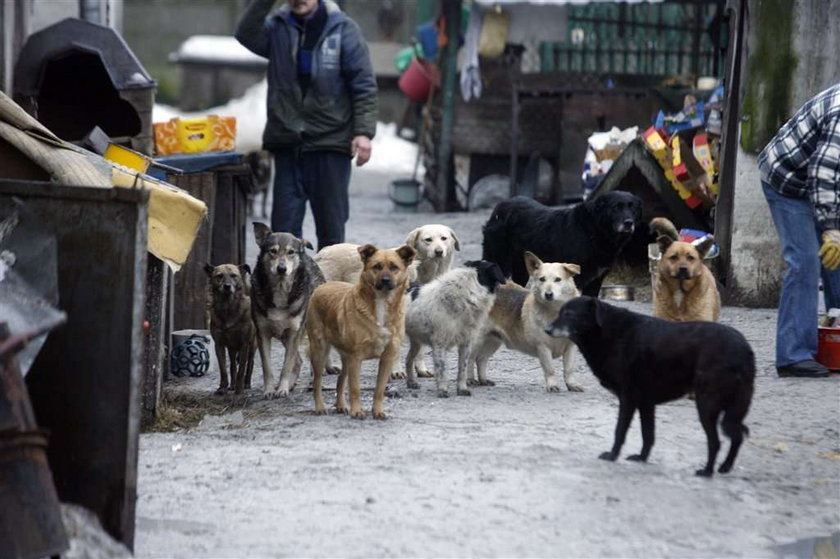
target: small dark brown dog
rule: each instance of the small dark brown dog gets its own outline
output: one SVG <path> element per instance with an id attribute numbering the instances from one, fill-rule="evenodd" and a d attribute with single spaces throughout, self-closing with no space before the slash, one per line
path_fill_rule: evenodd
<path id="1" fill-rule="evenodd" d="M 676 322 L 697 321 L 717 321 L 720 315 L 721 301 L 715 278 L 703 260 L 715 242 L 713 236 L 709 235 L 696 244 L 680 241 L 677 231 L 673 224 L 665 218 L 654 218 L 650 225 L 651 229 L 659 234 L 657 241 L 661 254 L 653 287 L 653 316 Z"/>
<path id="2" fill-rule="evenodd" d="M 360 377 L 362 360 L 380 359 L 372 410 L 373 418 L 385 419 L 383 404 L 385 390 L 395 362 L 399 356 L 400 344 L 404 335 L 405 313 L 404 296 L 408 287 L 408 268 L 415 255 L 415 249 L 405 245 L 393 250 L 380 249 L 368 244 L 357 248 L 363 263 L 363 270 L 357 284 L 331 281 L 317 287 L 310 298 L 305 330 L 309 338 L 311 363 L 314 377 L 313 392 L 316 414 L 326 414 L 322 393 L 322 379 L 329 350 L 333 347 L 342 357 L 342 370 L 338 378 L 336 410 L 340 413 L 347 413 L 344 391 L 349 377 L 350 399 L 350 416 L 356 419 L 363 419 L 365 415 L 361 408 L 360 395 Z"/>
<path id="3" fill-rule="evenodd" d="M 241 265 L 227 264 L 214 267 L 206 263 L 205 270 L 210 279 L 211 297 L 209 306 L 210 328 L 220 369 L 220 384 L 216 394 L 223 394 L 229 389 L 240 395 L 244 388 L 249 388 L 253 369 L 256 346 L 256 331 L 251 314 L 251 304 L 248 285 L 245 274 L 250 274 L 250 267 L 246 264 Z M 226 361 L 226 352 L 230 359 L 230 380 L 229 382 Z"/>

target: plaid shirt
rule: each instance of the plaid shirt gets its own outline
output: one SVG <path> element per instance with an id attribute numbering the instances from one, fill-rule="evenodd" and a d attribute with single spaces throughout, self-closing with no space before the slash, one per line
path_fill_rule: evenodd
<path id="1" fill-rule="evenodd" d="M 840 82 L 809 100 L 779 131 L 758 156 L 758 164 L 762 179 L 782 195 L 801 198 L 810 196 L 815 206 L 817 221 L 822 229 L 840 229 Z"/>

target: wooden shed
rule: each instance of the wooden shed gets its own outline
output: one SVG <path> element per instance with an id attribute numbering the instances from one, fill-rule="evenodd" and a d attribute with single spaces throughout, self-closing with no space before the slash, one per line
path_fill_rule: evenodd
<path id="1" fill-rule="evenodd" d="M 587 138 L 594 132 L 650 123 L 657 110 L 675 111 L 681 108 L 682 97 L 698 76 L 720 77 L 723 71 L 725 35 L 723 29 L 725 3 L 721 0 L 569 3 L 565 0 L 511 1 L 476 0 L 474 9 L 509 11 L 510 35 L 520 14 L 548 21 L 556 35 L 550 39 L 535 32 L 507 44 L 503 55 L 497 58 L 479 57 L 482 89 L 481 98 L 464 101 L 458 87 L 457 47 L 462 5 L 461 0 L 442 0 L 441 7 L 447 22 L 447 45 L 438 59 L 444 77 L 441 91 L 424 115 L 427 131 L 423 145 L 425 169 L 424 192 L 437 211 L 463 210 L 471 186 L 484 175 L 498 173 L 510 176 L 510 194 L 525 192 L 544 202 L 557 204 L 578 199 L 582 193 L 580 181 Z M 523 167 L 535 156 L 548 162 L 553 170 L 549 189 L 526 183 Z"/>

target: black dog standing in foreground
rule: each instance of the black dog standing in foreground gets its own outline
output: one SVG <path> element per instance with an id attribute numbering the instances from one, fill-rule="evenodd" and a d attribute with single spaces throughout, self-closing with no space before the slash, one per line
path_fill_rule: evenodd
<path id="1" fill-rule="evenodd" d="M 755 361 L 753 351 L 741 333 L 731 327 L 711 322 L 674 323 L 615 307 L 591 297 L 577 297 L 562 307 L 557 318 L 545 331 L 551 336 L 570 338 L 578 347 L 600 383 L 619 397 L 619 414 L 612 450 L 601 454 L 600 458 L 613 461 L 617 458 L 636 409 L 640 411 L 643 446 L 640 455 L 629 456 L 627 460 L 646 461 L 654 442 L 655 405 L 676 399 L 693 390 L 701 423 L 707 435 L 708 459 L 705 468 L 696 471 L 697 475 L 711 477 L 720 444 L 717 429 L 718 418 L 723 414 L 721 425 L 724 433 L 731 439 L 730 450 L 718 471 L 725 474 L 731 470 L 747 428 L 743 423 L 751 402 L 755 372 Z"/>
<path id="2" fill-rule="evenodd" d="M 574 278 L 577 286 L 584 295 L 597 296 L 604 278 L 610 270 L 619 254 L 632 237 L 636 226 L 641 220 L 642 200 L 629 192 L 612 191 L 569 208 L 552 209 L 526 197 L 517 197 L 498 203 L 483 229 L 483 259 L 497 263 L 504 274 L 524 286 L 530 278 L 524 264 L 524 253 L 529 250 L 545 262 L 561 262 L 579 264 L 582 272 Z"/>

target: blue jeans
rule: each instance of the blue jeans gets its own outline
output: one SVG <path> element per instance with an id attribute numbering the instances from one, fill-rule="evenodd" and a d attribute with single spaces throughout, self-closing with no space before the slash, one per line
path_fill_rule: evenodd
<path id="1" fill-rule="evenodd" d="M 343 243 L 345 238 L 345 224 L 349 216 L 349 196 L 348 191 L 351 169 L 351 155 L 334 151 L 302 151 L 298 148 L 287 148 L 274 152 L 275 173 L 272 212 L 272 231 L 288 232 L 301 239 L 307 199 L 314 215 L 319 250 L 329 245 Z"/>
<path id="2" fill-rule="evenodd" d="M 794 198 L 781 195 L 766 183 L 761 183 L 782 247 L 782 255 L 787 267 L 784 276 L 778 311 L 776 339 L 776 366 L 781 367 L 813 358 L 817 351 L 817 333 L 818 293 L 820 277 L 822 276 L 826 309 L 834 307 L 840 308 L 840 268 L 832 272 L 822 267 L 818 255 L 821 241 L 812 201 L 808 198 Z"/>

